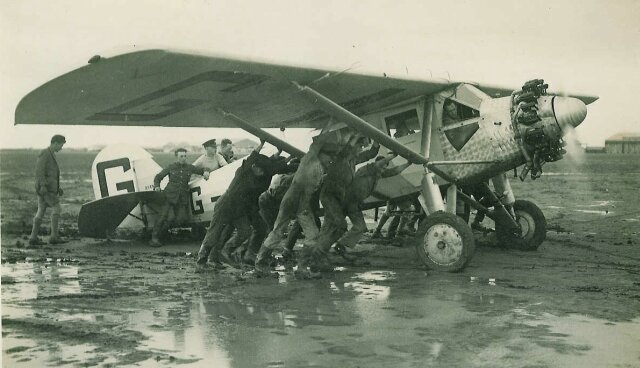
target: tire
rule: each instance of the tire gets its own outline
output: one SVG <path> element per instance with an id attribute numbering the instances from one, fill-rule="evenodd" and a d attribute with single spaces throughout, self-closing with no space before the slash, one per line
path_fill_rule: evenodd
<path id="1" fill-rule="evenodd" d="M 510 231 L 509 227 L 496 222 L 496 238 L 501 245 L 506 247 L 521 250 L 532 251 L 536 250 L 546 238 L 546 220 L 542 212 L 537 205 L 529 201 L 523 200 L 516 200 L 513 206 L 514 211 L 516 215 L 516 220 L 520 227 L 520 233 L 514 233 Z"/>
<path id="2" fill-rule="evenodd" d="M 428 268 L 439 271 L 456 272 L 461 271 L 472 257 L 475 250 L 475 241 L 472 231 L 467 223 L 460 217 L 452 214 L 439 211 L 429 216 L 422 221 L 416 234 L 416 248 L 418 255 L 421 260 Z"/>

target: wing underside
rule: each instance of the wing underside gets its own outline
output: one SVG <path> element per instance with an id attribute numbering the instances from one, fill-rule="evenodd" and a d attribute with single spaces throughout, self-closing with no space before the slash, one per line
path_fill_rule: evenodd
<path id="1" fill-rule="evenodd" d="M 25 96 L 18 105 L 15 115 L 15 124 L 108 125 L 188 127 L 236 127 L 233 123 L 224 118 L 221 111 L 235 114 L 259 128 L 292 127 L 322 127 L 329 116 L 303 96 L 292 82 L 308 86 L 357 115 L 366 114 L 414 97 L 432 94 L 458 83 L 445 80 L 414 80 L 388 77 L 384 75 L 367 75 L 255 62 L 243 60 L 179 53 L 162 50 L 147 50 L 103 58 L 52 80 Z M 509 95 L 513 89 L 475 85 L 492 96 Z M 577 96 L 588 104 L 597 98 L 589 96 Z"/>
<path id="2" fill-rule="evenodd" d="M 356 114 L 363 114 L 406 99 L 439 91 L 451 83 L 444 81 L 416 81 L 327 71 L 169 52 L 160 50 L 148 50 L 99 60 L 48 82 L 23 98 L 16 111 L 16 124 L 117 125 L 144 126 L 236 127 L 221 115 L 221 110 L 238 115 L 260 128 L 277 127 L 321 127 L 328 116 L 299 92 L 292 82 L 308 85 Z"/>

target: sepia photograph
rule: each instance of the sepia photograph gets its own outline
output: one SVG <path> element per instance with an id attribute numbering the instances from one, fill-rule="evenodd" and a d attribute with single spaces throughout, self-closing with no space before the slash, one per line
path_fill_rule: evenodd
<path id="1" fill-rule="evenodd" d="M 632 0 L 441 1 L 431 0 L 173 0 L 10 1 L 0 2 L 0 214 L 2 367 L 185 367 L 250 368 L 345 367 L 628 368 L 640 366 L 640 123 L 634 89 L 640 85 L 640 2 Z"/>

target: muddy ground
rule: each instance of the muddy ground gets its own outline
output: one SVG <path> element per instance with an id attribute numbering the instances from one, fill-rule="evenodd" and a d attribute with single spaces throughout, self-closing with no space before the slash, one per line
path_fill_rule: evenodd
<path id="1" fill-rule="evenodd" d="M 494 247 L 493 236 L 476 233 L 478 245 L 475 256 L 463 272 L 453 274 L 428 271 L 419 263 L 408 237 L 393 243 L 365 239 L 356 248 L 371 264 L 355 267 L 339 263 L 335 271 L 318 280 L 299 281 L 286 271 L 277 278 L 257 279 L 249 275 L 220 273 L 194 274 L 194 256 L 199 244 L 178 234 L 169 245 L 156 250 L 137 240 L 104 241 L 77 237 L 75 217 L 81 203 L 93 199 L 88 173 L 94 153 L 62 153 L 59 157 L 66 193 L 63 203 L 64 230 L 71 243 L 34 250 L 25 249 L 25 234 L 34 211 L 31 152 L 1 152 L 2 258 L 2 346 L 4 367 L 82 366 L 339 367 L 640 367 L 640 200 L 640 156 L 585 155 L 582 162 L 567 160 L 546 166 L 546 174 L 535 182 L 512 180 L 517 197 L 532 200 L 544 210 L 549 228 L 547 239 L 537 252 L 524 252 Z"/>

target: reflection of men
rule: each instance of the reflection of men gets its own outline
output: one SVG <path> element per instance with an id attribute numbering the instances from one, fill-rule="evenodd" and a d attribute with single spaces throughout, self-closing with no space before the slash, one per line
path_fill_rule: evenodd
<path id="1" fill-rule="evenodd" d="M 221 154 L 217 152 L 217 144 L 215 139 L 210 139 L 202 144 L 205 149 L 206 153 L 202 155 L 192 164 L 197 167 L 202 167 L 209 170 L 210 172 L 227 165 L 227 162 Z"/>
<path id="2" fill-rule="evenodd" d="M 460 120 L 458 113 L 456 103 L 451 100 L 446 100 L 444 104 L 443 111 L 442 125 L 447 125 L 453 123 L 454 123 Z"/>
<path id="3" fill-rule="evenodd" d="M 198 167 L 186 163 L 187 157 L 187 151 L 183 148 L 179 148 L 174 152 L 178 160 L 171 164 L 155 176 L 154 181 L 154 191 L 160 191 L 160 183 L 165 176 L 169 175 L 169 181 L 163 192 L 166 197 L 166 202 L 161 211 L 160 219 L 155 225 L 152 234 L 152 239 L 149 244 L 153 247 L 160 247 L 162 244 L 159 240 L 160 235 L 167 229 L 168 225 L 176 218 L 180 218 L 180 214 L 187 215 L 189 210 L 190 193 L 188 184 L 192 174 L 202 175 L 205 179 L 209 179 L 209 170 L 202 167 Z"/>
<path id="4" fill-rule="evenodd" d="M 236 160 L 233 150 L 233 145 L 231 140 L 227 138 L 223 138 L 221 142 L 220 153 L 228 164 Z"/>
<path id="5" fill-rule="evenodd" d="M 39 229 L 47 207 L 51 207 L 53 210 L 51 217 L 51 232 L 49 244 L 60 244 L 65 242 L 59 236 L 59 221 L 61 209 L 59 202 L 59 197 L 64 193 L 59 185 L 60 179 L 60 171 L 55 157 L 55 153 L 61 150 L 66 141 L 65 137 L 61 135 L 54 135 L 51 139 L 49 147 L 41 151 L 38 157 L 36 165 L 36 177 L 35 188 L 38 199 L 38 209 L 33 221 L 32 231 L 29 240 L 29 245 L 35 246 L 44 244 L 38 237 Z"/>

